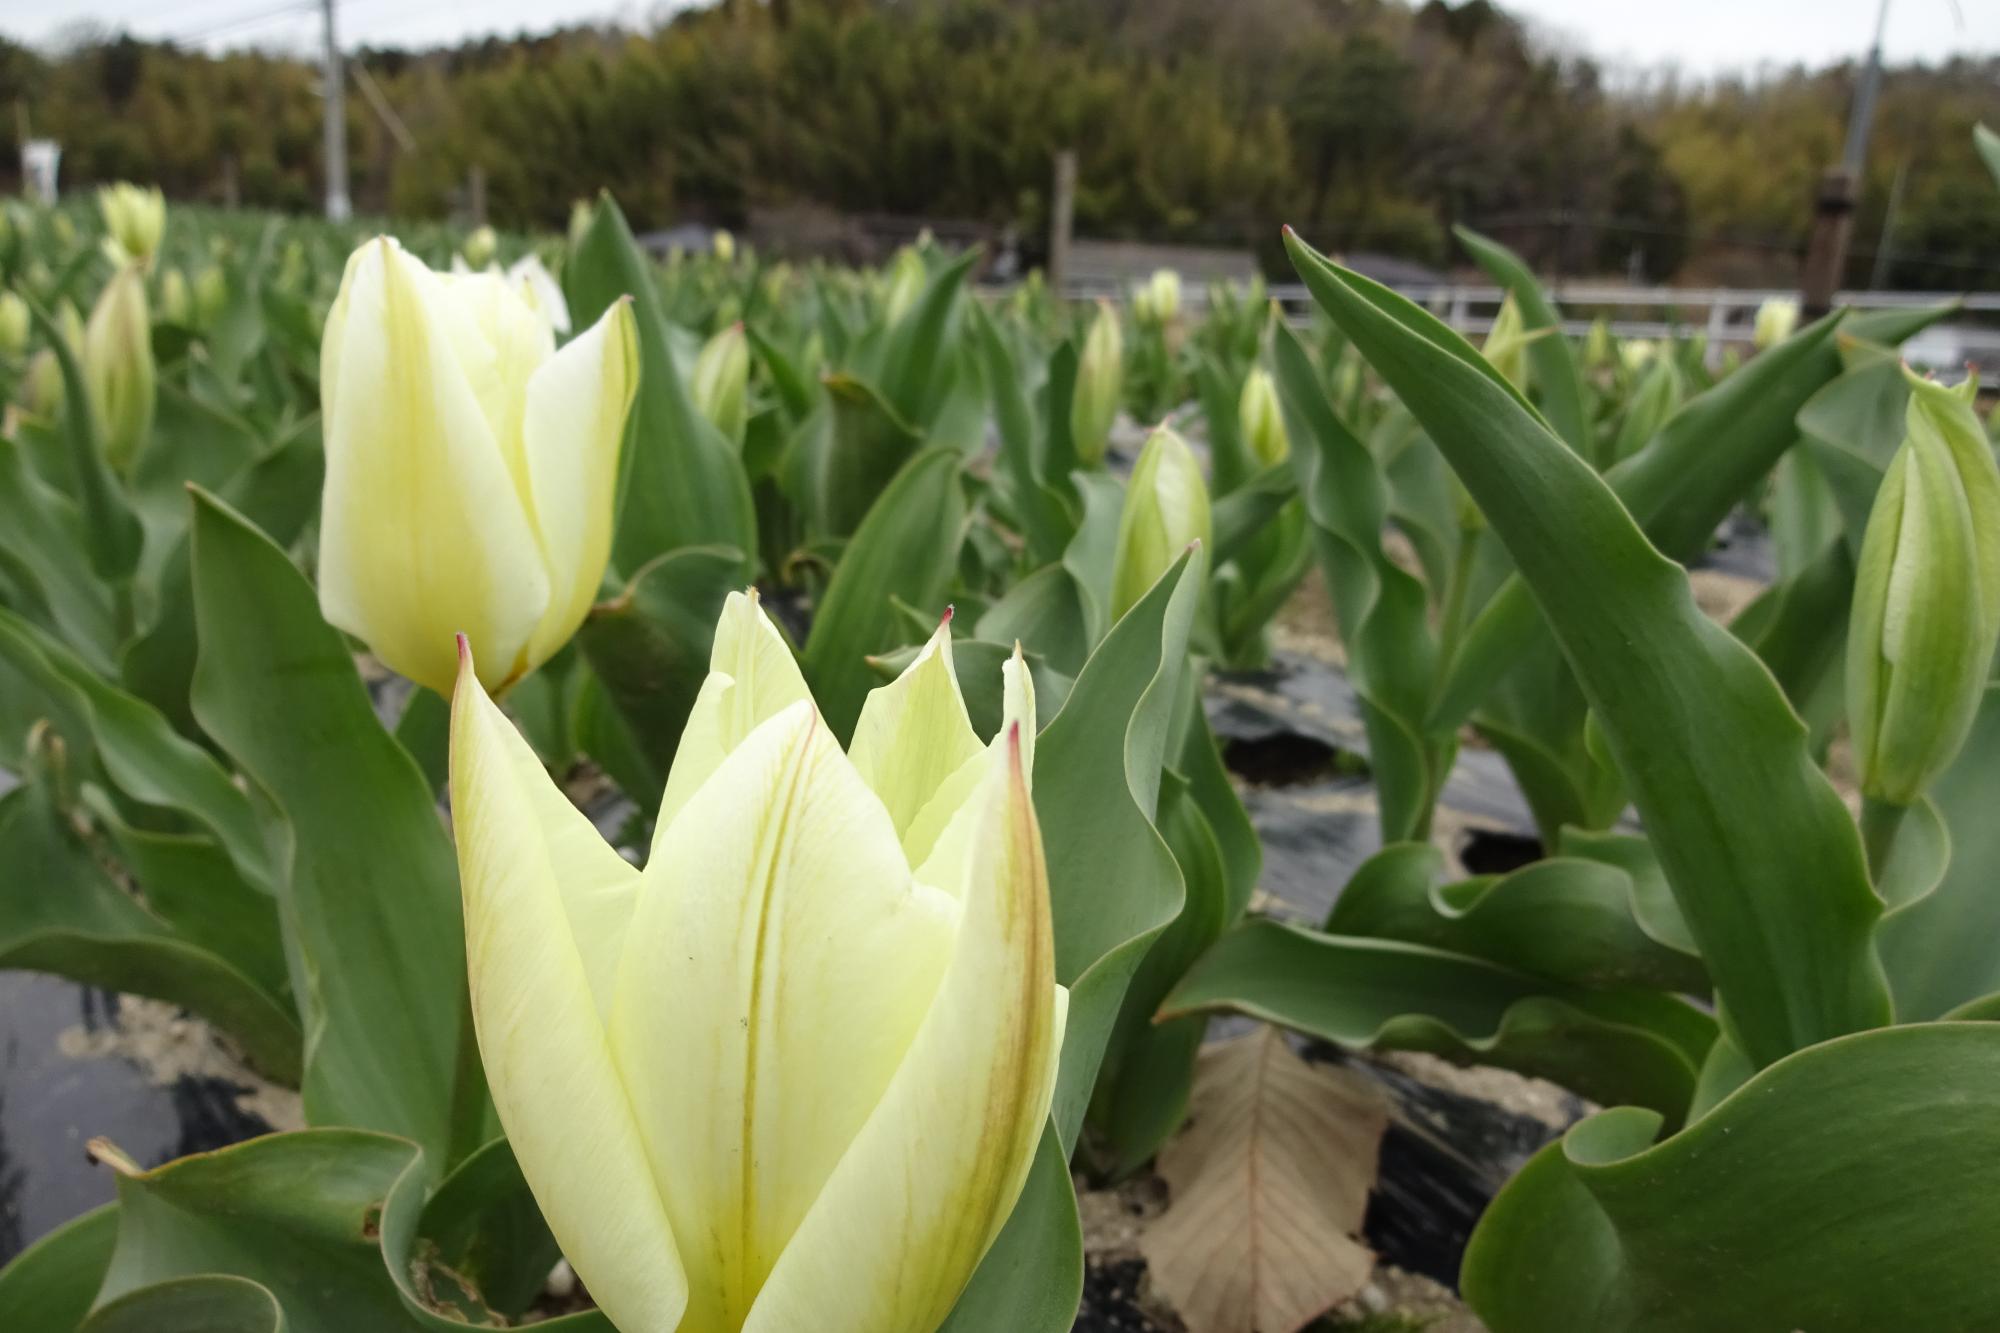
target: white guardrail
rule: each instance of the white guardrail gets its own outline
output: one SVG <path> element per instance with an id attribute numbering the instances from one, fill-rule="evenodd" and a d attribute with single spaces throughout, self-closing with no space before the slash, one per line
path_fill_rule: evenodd
<path id="1" fill-rule="evenodd" d="M 1576 338 L 1586 335 L 1595 319 L 1602 317 L 1612 333 L 1623 340 L 1706 335 L 1712 357 L 1728 344 L 1750 345 L 1758 308 L 1770 298 L 1797 299 L 1795 289 L 1669 288 L 1574 282 L 1552 287 L 1549 295 L 1565 313 L 1564 332 Z M 1913 366 L 1946 371 L 1962 370 L 1968 361 L 1991 370 L 2000 369 L 2000 293 L 1893 292 L 1872 290 L 1839 292 L 1835 304 L 1865 310 L 1922 307 L 1953 303 L 1972 321 L 1954 316 L 1906 342 L 1903 355 Z M 1424 306 L 1463 333 L 1478 335 L 1489 330 L 1506 292 L 1497 286 L 1442 284 L 1398 287 L 1402 294 Z M 1296 324 L 1310 317 L 1311 298 L 1301 283 L 1272 285 L 1268 293 Z M 1067 283 L 1064 295 L 1074 300 L 1127 296 L 1125 289 L 1109 282 Z M 1190 281 L 1184 286 L 1183 303 L 1198 313 L 1207 303 L 1205 287 Z"/>

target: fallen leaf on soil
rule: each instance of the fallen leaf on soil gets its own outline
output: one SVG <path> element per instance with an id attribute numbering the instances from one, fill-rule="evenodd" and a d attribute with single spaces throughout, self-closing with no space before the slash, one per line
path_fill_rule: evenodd
<path id="1" fill-rule="evenodd" d="M 1199 1055 L 1187 1127 L 1159 1153 L 1158 1170 L 1171 1189 L 1171 1202 L 1139 1240 L 1155 1288 L 1172 1303 L 1192 1333 L 1293 1333 L 1362 1287 L 1372 1271 L 1375 1257 L 1356 1240 L 1373 1183 L 1388 1110 L 1379 1090 L 1356 1074 L 1310 1065 L 1294 1053 L 1276 1030 L 1268 1027 L 1248 1036 L 1208 1045 Z"/>

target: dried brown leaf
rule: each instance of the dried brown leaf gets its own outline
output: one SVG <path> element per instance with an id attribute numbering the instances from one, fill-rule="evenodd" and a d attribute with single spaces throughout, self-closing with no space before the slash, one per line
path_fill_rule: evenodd
<path id="1" fill-rule="evenodd" d="M 1180 1314 L 1190 1333 L 1293 1333 L 1362 1287 L 1373 1269 L 1374 1255 L 1355 1240 L 1374 1180 L 1388 1110 L 1379 1090 L 1356 1074 L 1307 1064 L 1273 1028 L 1205 1047 L 1199 1056 L 1187 1128 L 1161 1152 L 1157 1167 L 1172 1191 L 1171 1203 L 1139 1240 L 1154 1283 Z"/>

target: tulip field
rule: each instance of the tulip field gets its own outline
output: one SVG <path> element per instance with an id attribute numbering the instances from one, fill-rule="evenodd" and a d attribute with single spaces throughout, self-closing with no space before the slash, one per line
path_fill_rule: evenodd
<path id="1" fill-rule="evenodd" d="M 299 1126 L 161 1162 L 89 1142 L 117 1198 L 36 1237 L 0 1273 L 5 1333 L 390 1333 L 527 1326 L 582 1333 L 1048 1333 L 1110 1327 L 1233 1333 L 1426 1328 L 1425 1315 L 1356 1305 L 1376 1261 L 1360 1238 L 1386 1113 L 1358 1066 L 1412 1055 L 1560 1090 L 1568 1126 L 1511 1172 L 1454 1256 L 1452 1328 L 1511 1333 L 1975 1333 L 2000 1327 L 2000 691 L 2000 485 L 1990 393 L 1909 372 L 1897 349 L 1951 307 L 1760 316 L 1755 350 L 1567 335 L 1551 295 L 1505 246 L 1461 231 L 1462 250 L 1509 298 L 1478 344 L 1289 231 L 1283 244 L 1314 309 L 1286 317 L 1260 284 L 1196 290 L 1168 270 L 1100 303 L 978 281 L 979 255 L 920 241 L 873 271 L 771 259 L 722 234 L 707 254 L 649 255 L 610 196 L 579 203 L 566 237 L 333 224 L 181 207 L 127 185 L 53 206 L 0 206 L 0 965 L 166 1003 L 298 1108 Z M 1277 910 L 1246 776 L 1216 729 L 1219 682 L 1268 680 L 1299 616 L 1328 625 L 1369 793 L 1370 854 L 1327 886 L 1324 918 Z M 1094 1208 L 1146 1184 L 1166 1197 L 1143 1254 L 1149 1324 L 1080 1321 Z M 1474 758 L 1503 775 L 1531 850 L 1503 871 L 1467 868 L 1445 793 Z M 1688 570 L 1742 529 L 1767 534 L 1772 565 L 1726 613 L 1696 599 Z"/>

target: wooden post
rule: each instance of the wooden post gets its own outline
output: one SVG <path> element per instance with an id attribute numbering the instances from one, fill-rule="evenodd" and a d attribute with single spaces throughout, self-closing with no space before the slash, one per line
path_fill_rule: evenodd
<path id="1" fill-rule="evenodd" d="M 1061 296 L 1063 284 L 1068 275 L 1068 263 L 1073 223 L 1073 212 L 1077 173 L 1077 160 L 1074 150 L 1064 149 L 1055 154 L 1054 188 L 1050 220 L 1047 271 L 1049 286 L 1056 295 Z"/>
<path id="2" fill-rule="evenodd" d="M 1823 175 L 1815 203 L 1814 221 L 1801 278 L 1801 315 L 1807 320 L 1816 319 L 1830 311 L 1843 275 L 1855 204 L 1855 179 L 1846 169 L 1837 166 Z"/>

